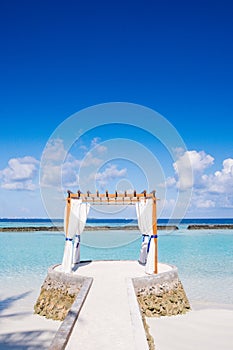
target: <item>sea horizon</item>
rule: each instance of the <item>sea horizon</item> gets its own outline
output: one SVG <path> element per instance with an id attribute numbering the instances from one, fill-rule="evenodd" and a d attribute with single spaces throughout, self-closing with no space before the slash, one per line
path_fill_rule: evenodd
<path id="1" fill-rule="evenodd" d="M 230 226 L 225 228 L 231 229 L 233 224 L 233 218 L 189 218 L 177 219 L 159 218 L 157 221 L 158 228 L 164 226 L 173 226 L 177 229 L 185 229 L 192 225 L 196 225 L 199 230 L 202 226 L 207 225 L 224 226 Z M 58 218 L 54 219 L 44 218 L 28 218 L 23 217 L 19 218 L 0 218 L 0 228 L 5 230 L 20 227 L 21 229 L 25 227 L 25 228 L 36 227 L 42 228 L 63 227 L 64 219 Z M 86 227 L 95 227 L 99 230 L 102 227 L 114 227 L 120 229 L 121 227 L 126 229 L 128 227 L 137 229 L 138 225 L 138 220 L 134 218 L 87 218 Z"/>
<path id="2" fill-rule="evenodd" d="M 231 217 L 202 217 L 204 218 L 196 217 L 192 217 L 188 218 L 158 218 L 157 221 L 171 221 L 176 221 L 183 222 L 192 220 L 197 221 L 207 220 L 210 221 L 220 221 L 227 220 L 233 222 L 233 218 Z M 65 219 L 61 218 L 56 218 L 36 217 L 2 217 L 1 216 L 0 221 L 36 221 L 34 220 L 50 222 L 51 221 L 62 221 Z M 137 221 L 137 218 L 101 218 L 89 217 L 91 218 L 87 218 L 87 222 L 90 221 Z"/>

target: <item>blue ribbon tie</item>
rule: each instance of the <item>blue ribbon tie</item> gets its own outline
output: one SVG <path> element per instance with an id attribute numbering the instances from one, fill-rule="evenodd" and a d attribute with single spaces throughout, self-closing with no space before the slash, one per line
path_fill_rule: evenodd
<path id="1" fill-rule="evenodd" d="M 64 240 L 68 241 L 72 241 L 74 239 L 70 238 L 67 238 Z"/>
<path id="2" fill-rule="evenodd" d="M 149 253 L 150 246 L 151 240 L 152 238 L 156 238 L 159 236 L 155 235 L 151 235 L 148 242 L 147 249 L 147 253 Z"/>
<path id="3" fill-rule="evenodd" d="M 142 244 L 145 240 L 145 237 L 149 237 L 149 235 L 147 234 L 142 234 Z"/>

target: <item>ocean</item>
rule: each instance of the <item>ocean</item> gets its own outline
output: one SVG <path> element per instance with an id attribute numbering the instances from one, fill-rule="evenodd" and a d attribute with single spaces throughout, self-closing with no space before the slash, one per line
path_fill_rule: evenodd
<path id="1" fill-rule="evenodd" d="M 233 224 L 233 219 L 185 219 L 180 222 L 172 222 L 180 228 L 174 231 L 159 231 L 158 245 L 159 261 L 177 266 L 182 283 L 191 302 L 233 304 L 233 230 L 229 229 L 206 230 L 188 230 L 187 225 L 192 224 Z M 64 249 L 64 232 L 49 232 L 43 231 L 29 232 L 16 232 L 6 231 L 0 233 L 1 241 L 0 268 L 1 291 L 13 290 L 20 292 L 40 287 L 46 275 L 48 267 L 55 264 L 61 263 Z M 85 231 L 82 236 L 81 255 L 81 260 L 138 260 L 141 241 L 141 234 L 136 230 L 102 230 L 96 231 Z M 62 220 L 51 221 L 47 219 L 0 219 L 0 227 L 41 226 L 64 225 Z M 114 220 L 88 219 L 87 226 L 124 226 L 136 224 L 135 221 L 123 219 Z M 166 219 L 157 221 L 162 225 L 167 223 Z"/>

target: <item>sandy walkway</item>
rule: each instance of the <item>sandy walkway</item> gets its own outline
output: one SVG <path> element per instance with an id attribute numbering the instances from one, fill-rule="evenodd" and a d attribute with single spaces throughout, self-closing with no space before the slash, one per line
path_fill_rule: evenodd
<path id="1" fill-rule="evenodd" d="M 98 262 L 93 262 L 85 266 L 80 267 L 76 273 L 95 278 L 82 310 L 76 323 L 70 339 L 66 348 L 68 350 L 73 350 L 78 348 L 88 350 L 126 350 L 135 350 L 136 348 L 129 303 L 128 288 L 128 277 L 144 276 L 144 268 L 136 262 L 130 261 L 104 262 L 100 261 Z M 138 333 L 145 337 L 143 327 L 142 330 L 138 329 Z"/>

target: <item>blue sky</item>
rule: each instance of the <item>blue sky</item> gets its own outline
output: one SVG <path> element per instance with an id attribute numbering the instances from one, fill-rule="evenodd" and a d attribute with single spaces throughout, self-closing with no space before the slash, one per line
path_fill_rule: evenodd
<path id="1" fill-rule="evenodd" d="M 1 149 L 0 168 L 0 217 L 15 216 L 46 216 L 40 196 L 39 179 L 40 160 L 44 148 L 55 129 L 71 115 L 83 109 L 97 104 L 113 102 L 128 102 L 145 106 L 159 112 L 174 126 L 186 145 L 187 150 L 174 160 L 170 158 L 156 140 L 139 133 L 134 138 L 130 132 L 130 139 L 140 142 L 157 157 L 162 168 L 167 189 L 164 216 L 168 215 L 180 183 L 175 170 L 177 164 L 183 167 L 186 157 L 190 158 L 194 170 L 193 195 L 187 216 L 207 217 L 211 216 L 233 217 L 233 143 L 232 139 L 233 109 L 233 25 L 232 20 L 233 6 L 231 1 L 119 1 L 115 3 L 87 1 L 83 3 L 76 1 L 13 1 L 0 2 L 0 32 L 1 44 L 0 67 L 0 113 L 1 117 L 0 140 Z M 112 189 L 120 182 L 127 187 L 134 174 L 138 173 L 133 183 L 140 192 L 145 184 L 141 171 L 132 163 L 115 159 L 97 170 L 97 180 L 102 176 L 107 181 L 101 185 Z M 76 154 L 74 145 L 67 156 L 76 164 L 97 144 L 107 148 L 103 143 L 127 133 L 125 125 L 119 130 L 109 127 L 93 130 L 82 136 L 76 146 Z M 163 184 L 157 181 L 157 192 L 162 194 Z M 62 143 L 56 143 L 57 147 L 62 147 Z M 64 187 L 70 183 L 64 181 Z"/>

